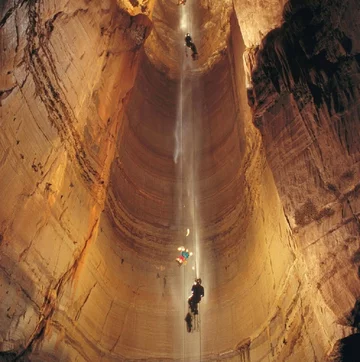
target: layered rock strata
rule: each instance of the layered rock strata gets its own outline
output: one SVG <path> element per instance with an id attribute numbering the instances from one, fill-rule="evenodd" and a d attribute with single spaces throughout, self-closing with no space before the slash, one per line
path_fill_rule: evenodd
<path id="1" fill-rule="evenodd" d="M 269 33 L 256 53 L 255 66 L 252 72 L 252 89 L 248 98 L 254 113 L 254 122 L 261 132 L 267 157 L 296 243 L 296 254 L 303 267 L 302 293 L 311 293 L 310 308 L 302 318 L 306 324 L 297 327 L 298 338 L 293 342 L 295 350 L 301 345 L 300 341 L 311 320 L 318 320 L 330 350 L 336 339 L 341 337 L 341 326 L 358 327 L 358 299 L 360 295 L 358 252 L 359 254 L 359 144 L 358 140 L 359 130 L 359 5 L 355 2 L 345 2 L 309 1 L 301 3 L 290 1 L 285 8 L 283 25 Z M 319 351 L 321 344 L 317 338 L 311 342 L 314 353 L 313 360 L 323 358 Z M 337 360 L 354 360 L 345 351 L 343 358 L 338 355 Z M 350 328 L 344 328 L 344 334 L 350 333 Z"/>
<path id="2" fill-rule="evenodd" d="M 29 354 L 33 361 L 55 360 L 98 359 L 89 357 L 87 349 L 95 348 L 98 356 L 101 350 L 96 341 L 88 340 L 86 349 L 74 336 L 79 328 L 78 320 L 85 302 L 96 289 L 96 283 L 78 285 L 77 279 L 81 274 L 90 249 L 97 236 L 100 217 L 104 202 L 105 192 L 124 105 L 136 73 L 138 51 L 152 25 L 148 18 L 148 7 L 134 15 L 125 12 L 116 1 L 95 2 L 39 1 L 6 1 L 1 3 L 1 128 L 0 141 L 1 197 L 0 225 L 1 243 L 1 358 L 26 359 Z"/>
<path id="3" fill-rule="evenodd" d="M 358 334 L 347 337 L 359 327 L 359 299 L 358 158 L 358 6 L 354 0 L 345 4 L 337 1 L 288 2 L 283 13 L 283 1 L 253 2 L 203 0 L 192 4 L 192 29 L 201 53 L 199 63 L 187 66 L 188 73 L 180 83 L 183 37 L 177 1 L 114 1 L 51 2 L 33 1 L 5 1 L 1 6 L 1 128 L 0 235 L 1 300 L 0 357 L 4 360 L 57 361 L 197 361 L 201 360 L 252 361 L 313 361 L 346 359 L 357 344 Z M 194 274 L 191 267 L 179 269 L 175 262 L 176 250 L 191 219 L 189 210 L 179 219 L 179 189 L 183 199 L 189 192 L 181 186 L 189 177 L 180 173 L 174 160 L 176 122 L 179 110 L 179 85 L 189 89 L 184 95 L 191 139 L 184 142 L 196 156 L 191 160 L 196 194 L 197 227 L 200 240 L 198 267 L 207 293 L 201 304 L 201 332 L 185 334 L 186 300 Z M 242 59 L 244 51 L 248 55 L 245 75 Z M 143 53 L 141 47 L 153 27 Z M 154 13 L 154 25 L 149 19 Z"/>

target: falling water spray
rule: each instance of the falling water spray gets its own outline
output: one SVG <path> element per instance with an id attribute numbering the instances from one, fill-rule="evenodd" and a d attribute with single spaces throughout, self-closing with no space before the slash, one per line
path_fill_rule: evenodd
<path id="1" fill-rule="evenodd" d="M 185 56 L 184 35 L 189 32 L 193 37 L 193 2 L 189 1 L 185 6 L 180 5 L 179 34 L 179 40 L 181 48 L 181 54 L 179 54 L 180 67 L 179 74 L 179 86 L 178 103 L 176 124 L 174 132 L 175 145 L 173 155 L 173 160 L 176 165 L 177 175 L 177 221 L 179 244 L 193 252 L 193 256 L 189 258 L 188 264 L 182 267 L 183 294 L 184 318 L 188 308 L 187 299 L 195 277 L 200 277 L 200 237 L 198 212 L 199 208 L 198 201 L 198 186 L 199 181 L 198 172 L 199 127 L 198 111 L 199 105 L 198 100 L 194 99 L 196 95 L 197 79 L 193 68 L 196 64 L 190 56 Z M 185 332 L 183 346 L 184 351 L 183 355 L 186 361 L 190 358 L 199 357 L 201 353 L 201 338 L 200 333 L 190 339 Z"/>
<path id="2" fill-rule="evenodd" d="M 197 212 L 198 208 L 197 201 L 197 149 L 197 133 L 196 120 L 194 108 L 195 104 L 194 99 L 194 77 L 191 76 L 193 65 L 191 57 L 185 56 L 185 48 L 180 57 L 180 74 L 177 117 L 174 136 L 175 138 L 175 145 L 173 158 L 177 168 L 178 183 L 177 192 L 177 224 L 179 228 L 180 239 L 185 245 L 194 252 L 194 276 L 199 276 L 199 272 L 200 258 L 198 221 Z M 186 32 L 192 33 L 192 10 L 189 3 L 185 6 L 181 6 L 181 10 L 179 26 L 179 40 L 183 45 Z"/>
<path id="3" fill-rule="evenodd" d="M 181 47 L 179 57 L 180 66 L 179 73 L 179 85 L 178 104 L 174 134 L 175 145 L 173 155 L 173 159 L 176 166 L 177 178 L 177 189 L 176 193 L 177 207 L 177 213 L 176 218 L 177 222 L 179 246 L 183 246 L 193 252 L 187 264 L 181 267 L 182 292 L 183 314 L 181 322 L 184 329 L 183 340 L 183 361 L 201 360 L 201 333 L 187 334 L 183 320 L 188 310 L 188 304 L 187 300 L 195 277 L 201 277 L 200 260 L 200 239 L 199 196 L 199 158 L 201 122 L 201 107 L 199 87 L 199 80 L 195 70 L 197 63 L 193 61 L 190 50 L 184 46 L 186 33 L 190 33 L 195 43 L 196 38 L 193 14 L 196 3 L 188 0 L 185 6 L 181 5 L 179 11 L 179 43 Z M 196 331 L 200 332 L 201 316 L 201 311 L 195 321 L 197 327 Z M 186 56 L 186 49 L 190 55 Z"/>

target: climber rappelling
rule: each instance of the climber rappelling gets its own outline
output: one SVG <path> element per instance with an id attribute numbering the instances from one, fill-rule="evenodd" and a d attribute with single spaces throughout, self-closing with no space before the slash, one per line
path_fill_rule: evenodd
<path id="1" fill-rule="evenodd" d="M 188 303 L 192 313 L 194 313 L 194 315 L 198 314 L 198 303 L 200 303 L 202 297 L 204 297 L 204 289 L 202 285 L 201 286 L 202 281 L 201 278 L 196 278 L 191 290 L 191 295 L 188 299 Z"/>
<path id="2" fill-rule="evenodd" d="M 197 49 L 189 33 L 187 33 L 185 37 L 185 44 L 186 48 L 185 53 L 187 57 L 187 48 L 190 48 L 192 52 L 191 56 L 193 60 L 197 60 L 198 58 L 198 54 Z"/>
<path id="3" fill-rule="evenodd" d="M 202 281 L 200 278 L 196 278 L 191 290 L 192 293 L 190 297 L 188 298 L 189 310 L 185 318 L 185 320 L 187 327 L 187 331 L 190 332 L 199 328 L 200 322 L 199 324 L 198 307 L 198 303 L 200 303 L 202 297 L 204 297 L 204 289 L 202 285 L 201 286 Z"/>

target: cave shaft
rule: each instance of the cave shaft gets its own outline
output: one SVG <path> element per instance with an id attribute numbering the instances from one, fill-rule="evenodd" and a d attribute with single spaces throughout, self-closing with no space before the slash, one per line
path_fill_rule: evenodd
<path id="1" fill-rule="evenodd" d="M 357 352 L 360 315 L 359 161 L 360 11 L 357 0 L 342 1 L 313 0 L 297 1 L 187 0 L 186 5 L 177 5 L 177 0 L 111 0 L 101 1 L 5 0 L 0 3 L 0 175 L 0 361 L 247 361 L 352 361 Z M 206 294 L 200 304 L 200 331 L 187 334 L 184 321 L 188 296 L 195 276 L 201 276 Z M 184 54 L 184 32 L 190 32 L 200 54 L 196 63 Z M 186 266 L 180 267 L 174 262 L 181 244 L 195 252 Z"/>

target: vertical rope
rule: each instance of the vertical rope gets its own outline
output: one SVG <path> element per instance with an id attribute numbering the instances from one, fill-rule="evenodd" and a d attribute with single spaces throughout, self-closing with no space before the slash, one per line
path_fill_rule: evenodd
<path id="1" fill-rule="evenodd" d="M 188 278 L 194 275 L 194 279 L 200 276 L 199 263 L 199 244 L 198 221 L 196 207 L 197 202 L 196 195 L 197 169 L 196 165 L 197 147 L 197 133 L 198 129 L 196 119 L 196 112 L 194 111 L 196 104 L 194 98 L 195 92 L 193 79 L 186 76 L 192 71 L 192 61 L 187 61 L 184 53 L 181 58 L 180 78 L 179 117 L 179 158 L 179 176 L 181 179 L 179 185 L 180 198 L 179 199 L 181 209 L 179 217 L 179 226 L 180 238 L 183 242 L 184 247 L 189 249 L 192 248 L 194 263 L 194 270 L 190 269 L 185 270 L 185 267 L 190 268 L 190 262 L 188 266 L 182 265 L 183 270 L 182 274 L 183 280 L 183 296 L 184 300 L 183 307 L 184 318 L 188 310 L 187 295 L 186 287 Z M 195 42 L 194 35 L 194 1 L 188 1 L 186 5 L 181 7 L 181 19 L 186 25 L 186 29 L 180 27 L 181 37 L 183 43 L 184 39 L 185 33 L 189 32 Z M 201 342 L 200 313 L 200 304 L 199 307 L 199 314 L 192 321 L 194 329 L 198 332 L 199 342 L 199 349 L 192 351 L 201 358 L 202 350 Z M 182 360 L 186 362 L 186 351 L 185 340 L 187 332 L 185 327 L 183 330 L 183 355 Z M 191 228 L 191 239 L 186 239 L 185 230 L 187 227 Z"/>
<path id="2" fill-rule="evenodd" d="M 184 190 L 183 189 L 183 135 L 183 78 L 184 74 L 183 70 L 184 62 L 183 55 L 180 73 L 181 71 L 180 78 L 180 156 L 180 210 L 181 208 L 180 215 L 180 226 L 179 224 L 180 230 L 181 240 L 183 240 L 183 227 L 184 221 L 184 210 L 183 203 L 184 205 L 183 194 Z M 183 361 L 185 361 L 185 335 L 186 331 L 183 327 Z M 185 300 L 185 269 L 183 269 L 182 278 L 183 276 L 183 297 Z M 183 317 L 185 314 L 185 304 L 183 304 Z"/>
<path id="3" fill-rule="evenodd" d="M 183 361 L 185 361 L 185 334 L 186 332 L 184 327 L 183 330 Z M 185 300 L 185 270 L 183 270 L 183 294 Z M 185 316 L 186 310 L 185 304 L 183 304 L 183 316 Z"/>

